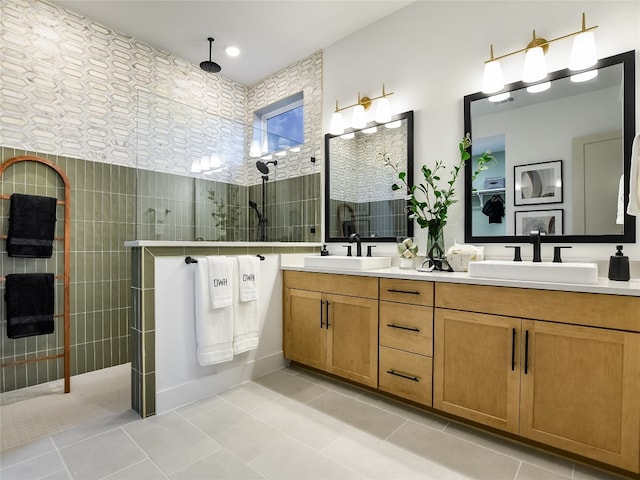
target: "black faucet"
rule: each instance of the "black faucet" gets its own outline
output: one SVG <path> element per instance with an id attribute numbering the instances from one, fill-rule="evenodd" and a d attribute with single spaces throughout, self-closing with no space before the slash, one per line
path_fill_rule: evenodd
<path id="1" fill-rule="evenodd" d="M 353 243 L 354 239 L 357 243 L 356 250 L 356 256 L 358 257 L 362 257 L 361 239 L 358 233 L 354 233 L 350 235 L 349 239 L 349 243 Z"/>
<path id="2" fill-rule="evenodd" d="M 540 230 L 535 230 L 530 232 L 530 239 L 529 243 L 533 244 L 533 257 L 532 262 L 541 262 L 541 243 L 542 243 Z"/>

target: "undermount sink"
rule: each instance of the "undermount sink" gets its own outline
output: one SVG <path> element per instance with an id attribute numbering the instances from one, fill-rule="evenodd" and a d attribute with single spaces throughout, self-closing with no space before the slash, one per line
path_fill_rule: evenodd
<path id="1" fill-rule="evenodd" d="M 364 270 L 386 268 L 391 267 L 391 257 L 373 257 L 341 256 L 332 255 L 328 256 L 306 256 L 304 259 L 304 267 L 329 268 L 351 270 Z"/>
<path id="2" fill-rule="evenodd" d="M 598 269 L 596 263 L 578 263 L 574 262 L 564 263 L 536 262 L 524 261 L 520 262 L 492 260 L 469 262 L 468 272 L 470 277 L 477 277 L 494 279 L 565 283 L 578 284 L 598 284 Z"/>

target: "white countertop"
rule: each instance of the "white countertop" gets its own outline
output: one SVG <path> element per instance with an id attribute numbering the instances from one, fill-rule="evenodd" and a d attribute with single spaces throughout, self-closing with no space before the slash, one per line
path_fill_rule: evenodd
<path id="1" fill-rule="evenodd" d="M 414 269 L 402 269 L 394 267 L 372 270 L 349 270 L 330 268 L 315 268 L 303 267 L 303 255 L 283 255 L 281 269 L 322 273 L 341 274 L 378 277 L 453 283 L 509 287 L 576 292 L 595 293 L 617 295 L 640 296 L 640 279 L 634 279 L 625 282 L 613 281 L 601 277 L 598 284 L 578 284 L 539 282 L 511 280 L 506 280 L 471 277 L 465 272 L 419 272 Z"/>

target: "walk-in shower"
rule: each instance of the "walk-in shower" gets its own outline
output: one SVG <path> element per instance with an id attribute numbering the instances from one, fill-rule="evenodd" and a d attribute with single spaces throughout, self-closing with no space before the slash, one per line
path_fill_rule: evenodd
<path id="1" fill-rule="evenodd" d="M 269 165 L 277 166 L 277 161 L 273 160 L 265 162 L 260 160 L 256 162 L 256 167 L 262 175 L 262 188 L 261 192 L 262 202 L 260 210 L 254 201 L 249 200 L 249 207 L 256 212 L 257 220 L 256 241 L 266 241 L 266 226 L 268 221 L 265 215 L 266 193 L 266 183 L 269 179 L 268 175 L 270 171 L 269 169 Z"/>

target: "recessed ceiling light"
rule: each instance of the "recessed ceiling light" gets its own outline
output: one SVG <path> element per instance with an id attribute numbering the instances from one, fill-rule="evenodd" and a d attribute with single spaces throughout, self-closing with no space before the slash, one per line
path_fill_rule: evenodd
<path id="1" fill-rule="evenodd" d="M 225 47 L 225 53 L 230 57 L 235 57 L 239 56 L 240 52 L 239 48 L 235 46 L 231 45 Z"/>

